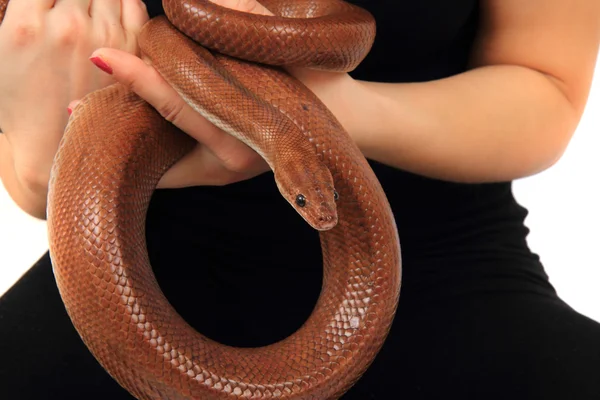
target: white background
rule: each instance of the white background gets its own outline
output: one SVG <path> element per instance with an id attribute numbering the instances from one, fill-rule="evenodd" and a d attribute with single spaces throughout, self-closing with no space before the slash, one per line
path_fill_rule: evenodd
<path id="1" fill-rule="evenodd" d="M 596 75 L 586 112 L 570 145 L 563 157 L 556 165 L 540 174 L 515 182 L 514 189 L 518 201 L 531 211 L 526 222 L 531 231 L 528 240 L 533 251 L 540 255 L 551 280 L 562 298 L 578 311 L 600 322 L 600 156 L 600 64 L 597 65 Z M 0 296 L 47 250 L 46 226 L 44 222 L 31 218 L 17 208 L 0 184 Z"/>

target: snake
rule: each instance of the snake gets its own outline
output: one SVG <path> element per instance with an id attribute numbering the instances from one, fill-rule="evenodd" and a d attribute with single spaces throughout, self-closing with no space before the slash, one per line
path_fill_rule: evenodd
<path id="1" fill-rule="evenodd" d="M 370 367 L 389 334 L 400 296 L 402 262 L 396 222 L 384 191 L 366 158 L 332 112 L 308 88 L 285 71 L 291 66 L 342 72 L 354 71 L 370 50 L 375 37 L 375 20 L 367 10 L 340 0 L 266 0 L 261 3 L 275 15 L 259 15 L 228 9 L 207 0 L 163 0 L 165 15 L 149 19 L 139 35 L 139 48 L 159 73 L 194 110 L 256 151 L 268 163 L 282 197 L 319 233 L 323 260 L 323 284 L 313 312 L 297 331 L 276 343 L 254 348 L 227 346 L 198 333 L 176 312 L 162 292 L 151 268 L 145 238 L 145 220 L 151 197 L 164 173 L 197 144 L 128 88 L 117 83 L 86 95 L 75 109 L 68 122 L 53 163 L 49 185 L 47 216 L 50 255 L 56 283 L 66 310 L 81 339 L 106 372 L 136 399 L 320 399 L 337 399 L 344 395 Z M 10 1 L 0 0 L 0 22 Z M 210 304 L 198 304 L 199 312 Z"/>

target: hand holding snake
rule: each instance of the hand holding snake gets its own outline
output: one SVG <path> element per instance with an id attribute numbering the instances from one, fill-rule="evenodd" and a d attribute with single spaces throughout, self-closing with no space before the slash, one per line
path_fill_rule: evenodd
<path id="1" fill-rule="evenodd" d="M 158 188 L 173 188 L 203 185 L 225 185 L 247 179 L 270 170 L 268 166 L 258 154 L 234 137 L 214 125 L 200 114 L 193 110 L 151 65 L 146 56 L 143 60 L 136 56 L 125 51 L 113 48 L 100 48 L 94 52 L 90 58 L 99 57 L 110 69 L 110 75 L 148 102 L 165 118 L 199 142 L 194 149 L 175 164 L 162 176 L 158 184 Z M 345 96 L 355 95 L 354 86 L 358 83 L 345 72 L 320 71 L 299 67 L 292 67 L 285 69 L 310 89 L 339 118 L 343 113 L 336 110 L 343 110 Z M 244 12 L 250 12 L 262 15 L 274 15 L 257 1 L 218 0 L 213 3 Z M 70 103 L 74 109 L 79 100 Z"/>

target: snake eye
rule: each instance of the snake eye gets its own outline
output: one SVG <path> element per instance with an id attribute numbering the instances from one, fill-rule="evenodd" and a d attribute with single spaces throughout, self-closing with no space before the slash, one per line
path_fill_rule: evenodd
<path id="1" fill-rule="evenodd" d="M 334 200 L 337 201 L 339 200 L 339 194 L 335 189 L 334 191 Z"/>
<path id="2" fill-rule="evenodd" d="M 299 193 L 296 197 L 296 204 L 300 207 L 305 207 L 306 203 L 306 199 L 304 195 L 300 194 Z"/>

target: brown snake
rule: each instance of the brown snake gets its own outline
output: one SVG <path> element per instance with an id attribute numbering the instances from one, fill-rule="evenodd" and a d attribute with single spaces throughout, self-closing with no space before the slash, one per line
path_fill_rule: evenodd
<path id="1" fill-rule="evenodd" d="M 280 69 L 236 60 L 229 56 L 272 65 L 297 65 L 341 71 L 352 71 L 370 50 L 375 28 L 372 16 L 362 9 L 337 0 L 272 0 L 261 2 L 278 17 L 257 16 L 226 9 L 204 0 L 163 0 L 167 17 L 178 29 L 215 53 L 205 50 L 179 32 L 163 16 L 149 21 L 141 32 L 140 46 L 158 71 L 198 112 L 257 151 L 270 164 L 282 196 L 320 233 L 324 263 L 322 292 L 312 314 L 299 330 L 280 342 L 258 348 L 236 348 L 217 343 L 196 332 L 176 313 L 162 293 L 150 267 L 145 239 L 145 220 L 150 198 L 162 174 L 194 146 L 194 141 L 162 118 L 154 109 L 119 83 L 86 96 L 69 121 L 53 166 L 48 203 L 48 221 L 51 257 L 57 284 L 71 320 L 89 349 L 111 376 L 138 399 L 338 399 L 362 376 L 382 346 L 394 318 L 400 290 L 401 260 L 396 225 L 384 192 L 361 152 L 328 109 L 308 89 Z M 0 21 L 9 1 L 0 0 Z"/>

